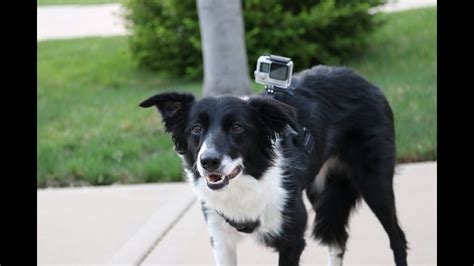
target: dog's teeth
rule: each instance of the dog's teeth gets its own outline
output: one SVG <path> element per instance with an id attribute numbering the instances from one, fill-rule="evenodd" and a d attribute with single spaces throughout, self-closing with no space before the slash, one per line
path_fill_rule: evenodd
<path id="1" fill-rule="evenodd" d="M 221 183 L 225 180 L 223 178 L 219 178 L 219 179 L 215 181 L 209 180 L 210 183 L 217 184 Z"/>

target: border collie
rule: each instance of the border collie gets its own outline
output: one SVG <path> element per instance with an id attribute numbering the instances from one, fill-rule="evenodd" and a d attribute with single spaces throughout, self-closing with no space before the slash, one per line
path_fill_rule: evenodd
<path id="1" fill-rule="evenodd" d="M 300 256 L 305 246 L 304 234 L 307 222 L 307 213 L 302 199 L 304 190 L 316 213 L 311 235 L 329 248 L 329 266 L 341 265 L 348 236 L 347 227 L 350 213 L 363 198 L 383 226 L 389 238 L 396 265 L 407 265 L 407 244 L 404 233 L 398 224 L 392 183 L 396 159 L 394 121 L 391 109 L 381 90 L 349 69 L 340 67 L 317 66 L 293 76 L 292 86 L 295 90 L 292 96 L 278 91 L 275 95 L 260 95 L 237 97 L 228 96 L 208 97 L 197 101 L 192 94 L 164 93 L 155 95 L 140 103 L 141 108 L 155 106 L 161 114 L 167 132 L 171 134 L 177 152 L 182 159 L 187 178 L 199 200 L 207 223 L 217 265 L 237 265 L 236 246 L 241 237 L 249 236 L 279 252 L 279 266 L 299 265 Z M 307 139 L 313 140 L 313 145 L 307 145 Z"/>

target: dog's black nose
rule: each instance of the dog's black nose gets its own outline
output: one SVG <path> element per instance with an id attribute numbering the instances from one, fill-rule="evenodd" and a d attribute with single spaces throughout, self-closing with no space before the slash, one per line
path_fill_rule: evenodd
<path id="1" fill-rule="evenodd" d="M 218 155 L 220 154 L 214 153 L 205 153 L 201 155 L 201 159 L 200 159 L 202 167 L 206 170 L 209 171 L 214 171 L 218 169 L 221 163 L 221 156 Z"/>

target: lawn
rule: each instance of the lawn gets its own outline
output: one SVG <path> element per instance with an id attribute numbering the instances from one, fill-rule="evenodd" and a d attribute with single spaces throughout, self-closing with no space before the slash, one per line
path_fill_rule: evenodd
<path id="1" fill-rule="evenodd" d="M 161 79 L 155 74 L 136 69 L 130 59 L 126 37 L 111 37 L 38 42 L 38 119 L 37 186 L 105 185 L 115 183 L 134 183 L 182 180 L 179 158 L 173 153 L 170 138 L 164 134 L 159 115 L 154 110 L 137 107 L 140 101 L 154 93 L 166 90 L 181 90 L 200 94 L 201 82 L 172 81 Z M 388 22 L 372 36 L 367 53 L 345 64 L 352 67 L 382 88 L 394 110 L 396 122 L 398 157 L 400 162 L 437 159 L 436 105 L 437 76 L 436 53 L 436 7 L 383 15 Z"/>
<path id="2" fill-rule="evenodd" d="M 437 49 L 436 8 L 426 8 L 385 15 L 388 20 L 386 25 L 379 30 L 372 36 L 370 49 L 359 58 L 347 63 L 351 67 L 377 85 L 382 88 L 393 108 L 395 116 L 398 157 L 400 162 L 427 160 L 435 160 L 437 156 Z"/>
<path id="3" fill-rule="evenodd" d="M 120 3 L 123 1 L 121 0 L 37 0 L 37 6 L 52 5 L 88 5 L 97 4 L 116 3 Z"/>

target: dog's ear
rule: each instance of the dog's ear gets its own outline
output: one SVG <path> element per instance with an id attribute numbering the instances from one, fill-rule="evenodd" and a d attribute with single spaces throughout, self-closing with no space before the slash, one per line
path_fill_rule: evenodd
<path id="1" fill-rule="evenodd" d="M 192 104 L 195 100 L 195 98 L 192 94 L 182 93 L 160 93 L 162 94 L 157 94 L 141 102 L 139 106 L 145 108 L 155 106 L 161 114 L 165 122 L 171 122 L 177 119 L 182 119 Z"/>
<path id="2" fill-rule="evenodd" d="M 248 101 L 250 105 L 257 110 L 260 119 L 264 126 L 271 129 L 275 133 L 282 134 L 289 126 L 295 131 L 297 131 L 296 109 L 291 106 L 279 101 L 272 98 L 262 97 L 256 97 Z"/>
<path id="3" fill-rule="evenodd" d="M 184 130 L 188 113 L 196 98 L 192 94 L 180 93 L 160 93 L 162 94 L 157 94 L 141 102 L 139 106 L 145 108 L 155 106 L 162 116 L 166 131 L 171 133 L 174 141 L 176 150 L 178 153 L 182 153 L 186 148 L 186 141 L 184 135 Z"/>

